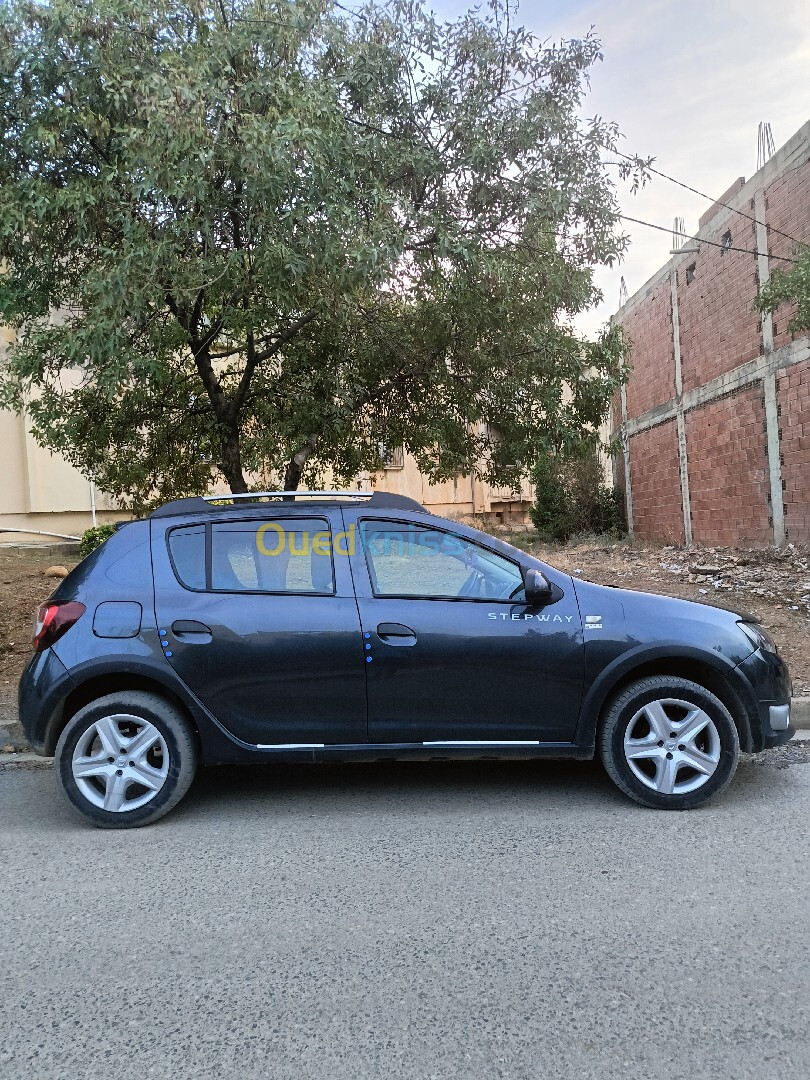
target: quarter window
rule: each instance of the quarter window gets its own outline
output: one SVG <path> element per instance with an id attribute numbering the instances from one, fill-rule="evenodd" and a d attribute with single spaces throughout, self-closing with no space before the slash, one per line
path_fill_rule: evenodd
<path id="1" fill-rule="evenodd" d="M 514 563 L 459 535 L 415 524 L 368 521 L 361 524 L 361 536 L 375 596 L 508 600 L 519 602 L 525 599 L 521 570 Z"/>
<path id="2" fill-rule="evenodd" d="M 205 525 L 176 528 L 169 533 L 169 546 L 175 573 L 182 585 L 194 590 L 204 590 L 206 586 L 205 535 Z"/>

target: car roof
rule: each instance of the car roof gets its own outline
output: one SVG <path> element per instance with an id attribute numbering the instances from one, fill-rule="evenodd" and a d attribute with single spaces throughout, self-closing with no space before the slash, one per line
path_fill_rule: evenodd
<path id="1" fill-rule="evenodd" d="M 158 508 L 149 517 L 153 519 L 190 515 L 227 513 L 231 514 L 236 510 L 253 513 L 270 509 L 281 510 L 311 511 L 322 507 L 360 505 L 364 508 L 387 510 L 394 509 L 428 514 L 426 508 L 414 500 L 404 496 L 382 491 L 369 492 L 333 491 L 302 491 L 282 492 L 276 491 L 187 497 L 167 502 Z"/>

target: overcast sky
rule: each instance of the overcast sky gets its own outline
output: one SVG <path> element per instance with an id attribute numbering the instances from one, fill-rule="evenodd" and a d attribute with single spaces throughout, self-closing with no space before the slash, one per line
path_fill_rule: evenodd
<path id="1" fill-rule="evenodd" d="M 593 69 L 585 116 L 599 114 L 620 124 L 626 152 L 655 156 L 657 168 L 717 198 L 740 176 L 750 177 L 756 170 L 758 122 L 770 121 L 778 150 L 810 116 L 810 0 L 636 0 L 523 0 L 516 19 L 544 39 L 582 37 L 593 24 L 603 44 L 604 60 Z M 599 270 L 596 278 L 606 297 L 600 308 L 577 320 L 580 330 L 594 332 L 618 306 L 619 280 L 623 273 L 631 296 L 669 258 L 670 235 L 630 224 L 624 227 L 633 242 L 623 264 L 616 271 Z M 657 177 L 636 197 L 623 185 L 619 197 L 625 214 L 670 227 L 675 216 L 684 217 L 687 232 L 693 232 L 709 202 Z M 437 0 L 434 6 L 440 15 L 456 15 L 470 6 L 457 0 Z"/>

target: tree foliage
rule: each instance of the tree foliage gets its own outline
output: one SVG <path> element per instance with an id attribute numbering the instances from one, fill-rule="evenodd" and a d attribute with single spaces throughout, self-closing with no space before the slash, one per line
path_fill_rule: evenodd
<path id="1" fill-rule="evenodd" d="M 603 464 L 600 449 L 592 439 L 558 452 L 547 453 L 539 459 L 532 473 L 532 479 L 535 489 L 535 501 L 530 510 L 531 519 L 542 539 L 548 541 L 566 541 L 583 534 L 608 534 L 616 537 L 624 535 L 627 529 L 623 492 L 618 488 L 609 487 L 605 481 Z"/>
<path id="2" fill-rule="evenodd" d="M 758 299 L 758 306 L 761 311 L 773 313 L 784 304 L 794 304 L 796 309 L 789 323 L 790 332 L 798 332 L 810 330 L 810 250 L 804 249 L 798 256 L 796 263 L 788 271 L 776 269 L 763 288 Z"/>
<path id="3" fill-rule="evenodd" d="M 380 447 L 404 445 L 437 480 L 472 467 L 494 482 L 513 483 L 545 449 L 573 442 L 596 426 L 624 372 L 625 344 L 617 328 L 588 343 L 575 336 L 569 321 L 598 298 L 591 267 L 620 257 L 625 245 L 603 154 L 619 137 L 613 123 L 580 119 L 589 69 L 601 56 L 593 36 L 548 47 L 513 22 L 503 0 L 442 24 L 417 0 L 396 0 L 351 11 L 327 0 L 47 0 L 11 0 L 0 15 L 0 249 L 7 269 L 0 282 L 0 318 L 18 332 L 0 380 L 3 404 L 28 410 L 37 440 L 66 457 L 107 491 L 132 504 L 199 491 L 221 475 L 235 492 L 246 490 L 250 476 L 273 474 L 294 488 L 303 474 L 330 467 L 340 480 L 380 465 Z"/>
<path id="4" fill-rule="evenodd" d="M 79 545 L 79 554 L 84 558 L 106 541 L 111 536 L 116 532 L 116 526 L 113 522 L 88 528 L 83 533 Z"/>

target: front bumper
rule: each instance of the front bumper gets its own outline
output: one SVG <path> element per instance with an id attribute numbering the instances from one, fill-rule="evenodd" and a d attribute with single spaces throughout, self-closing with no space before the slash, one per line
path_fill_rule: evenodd
<path id="1" fill-rule="evenodd" d="M 790 707 L 792 687 L 788 668 L 780 655 L 757 650 L 739 665 L 738 671 L 743 675 L 751 688 L 756 702 L 756 715 L 751 717 L 752 750 L 756 752 L 785 744 L 796 734 L 790 715 Z"/>
<path id="2" fill-rule="evenodd" d="M 787 730 L 790 726 L 790 704 L 784 705 L 771 705 L 769 709 L 769 719 L 770 727 L 773 732 L 779 732 Z"/>

